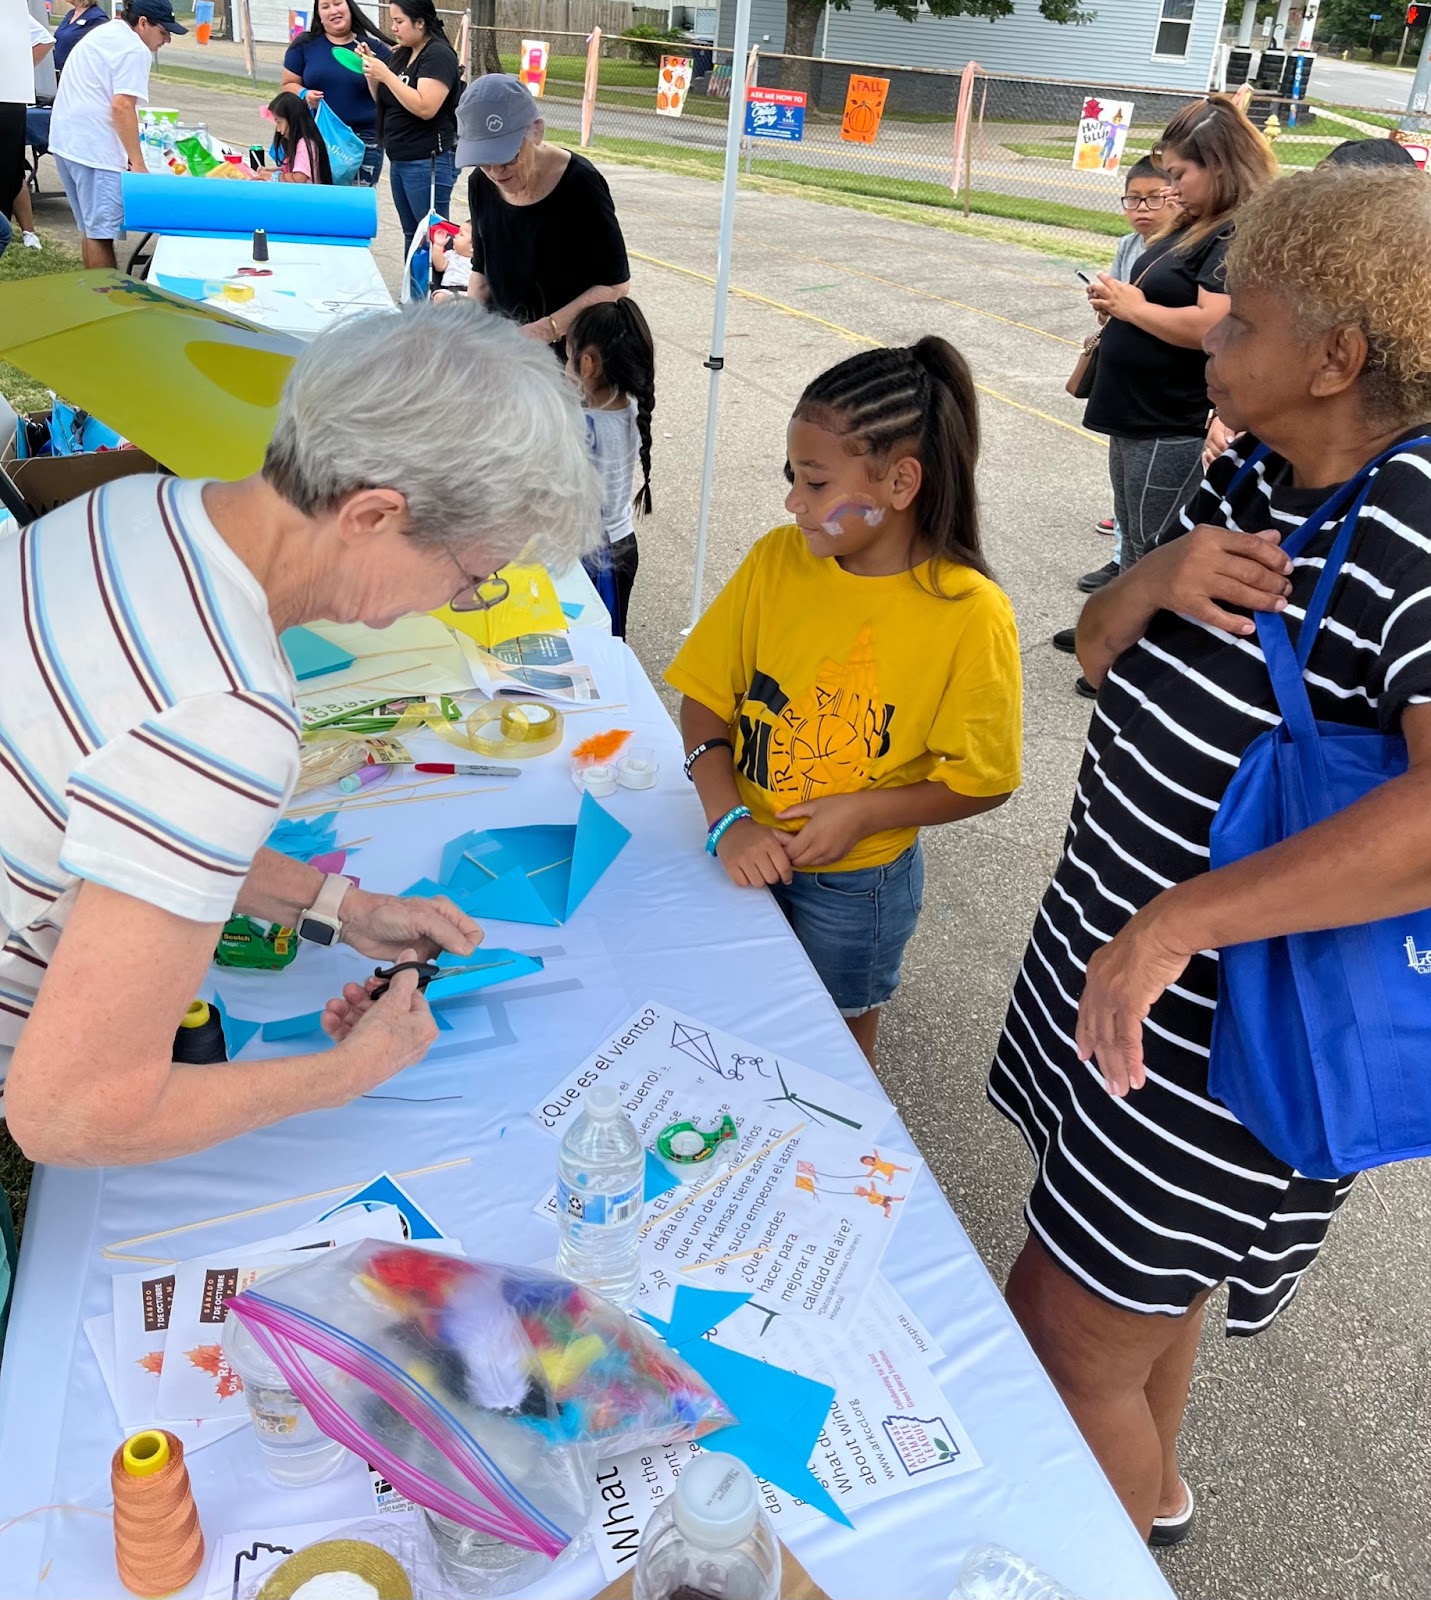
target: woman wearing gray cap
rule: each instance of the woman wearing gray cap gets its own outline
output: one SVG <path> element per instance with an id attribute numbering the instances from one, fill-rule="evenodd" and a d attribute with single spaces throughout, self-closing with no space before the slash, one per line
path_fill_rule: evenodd
<path id="1" fill-rule="evenodd" d="M 544 126 L 531 93 L 513 76 L 489 73 L 467 88 L 458 106 L 457 166 L 474 168 L 469 181 L 469 204 L 473 237 L 473 268 L 468 294 L 522 325 L 526 334 L 558 346 L 575 316 L 586 307 L 623 298 L 629 291 L 629 267 L 624 240 L 606 180 L 582 155 L 543 142 Z"/>

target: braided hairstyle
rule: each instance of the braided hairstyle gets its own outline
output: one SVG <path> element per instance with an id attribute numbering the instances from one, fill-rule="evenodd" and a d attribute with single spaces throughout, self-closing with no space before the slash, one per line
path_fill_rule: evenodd
<path id="1" fill-rule="evenodd" d="M 635 300 L 625 297 L 613 302 L 604 302 L 583 309 L 572 321 L 565 336 L 567 347 L 578 363 L 583 354 L 589 352 L 599 361 L 603 383 L 636 401 L 643 481 L 633 500 L 638 514 L 649 514 L 653 508 L 650 484 L 651 460 L 651 426 L 655 397 L 655 344 L 646 320 Z"/>
<path id="2" fill-rule="evenodd" d="M 939 564 L 948 562 L 990 576 L 981 546 L 975 476 L 980 445 L 977 397 L 972 374 L 963 356 L 944 339 L 928 335 L 910 347 L 882 347 L 857 354 L 827 370 L 808 385 L 795 409 L 795 417 L 843 437 L 847 453 L 869 455 L 880 472 L 899 454 L 914 454 L 922 465 L 923 477 L 914 505 L 917 547 L 928 546 L 937 594 Z"/>

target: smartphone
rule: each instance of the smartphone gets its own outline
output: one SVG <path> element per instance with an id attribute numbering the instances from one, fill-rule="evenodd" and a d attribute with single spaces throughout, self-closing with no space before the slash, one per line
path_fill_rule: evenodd
<path id="1" fill-rule="evenodd" d="M 1083 269 L 1075 269 L 1076 276 L 1087 286 L 1092 287 L 1094 282 L 1093 278 Z"/>

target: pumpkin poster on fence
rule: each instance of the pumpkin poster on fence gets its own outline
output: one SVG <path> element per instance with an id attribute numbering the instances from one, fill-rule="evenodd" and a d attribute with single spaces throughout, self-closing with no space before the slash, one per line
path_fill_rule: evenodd
<path id="1" fill-rule="evenodd" d="M 662 56 L 658 76 L 656 110 L 657 114 L 675 117 L 680 117 L 689 89 L 693 71 L 693 58 L 678 56 Z"/>
<path id="2" fill-rule="evenodd" d="M 889 79 L 852 74 L 849 79 L 840 135 L 842 141 L 869 144 L 875 143 L 889 91 Z"/>
<path id="3" fill-rule="evenodd" d="M 525 39 L 521 43 L 519 79 L 537 99 L 543 94 L 551 46 L 547 42 Z"/>

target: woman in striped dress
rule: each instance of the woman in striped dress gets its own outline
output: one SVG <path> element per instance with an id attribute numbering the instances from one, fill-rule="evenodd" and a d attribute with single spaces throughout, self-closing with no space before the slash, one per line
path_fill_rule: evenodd
<path id="1" fill-rule="evenodd" d="M 989 1079 L 989 1096 L 1024 1134 L 1039 1168 L 1025 1211 L 1030 1234 L 1006 1287 L 1011 1306 L 1137 1526 L 1156 1543 L 1175 1542 L 1192 1524 L 1192 1494 L 1178 1472 L 1176 1446 L 1207 1295 L 1228 1284 L 1227 1332 L 1257 1333 L 1290 1301 L 1352 1180 L 1308 1180 L 1277 1159 L 1207 1090 L 1219 947 L 1311 929 L 1360 923 L 1431 905 L 1431 444 L 1410 442 L 1379 469 L 1304 675 L 1317 719 L 1402 733 L 1409 747 L 1410 771 L 1303 835 L 1211 873 L 1209 825 L 1248 745 L 1280 718 L 1250 613 L 1284 610 L 1293 639 L 1338 527 L 1331 521 L 1294 562 L 1279 546 L 1332 491 L 1387 448 L 1431 431 L 1431 182 L 1418 172 L 1310 172 L 1282 180 L 1243 209 L 1227 261 L 1231 312 L 1207 337 L 1209 396 L 1228 429 L 1241 433 L 1156 549 L 1087 604 L 1077 632 L 1080 663 L 1099 691 L 1061 859 L 1039 911 Z M 1243 472 L 1257 441 L 1272 453 Z"/>

